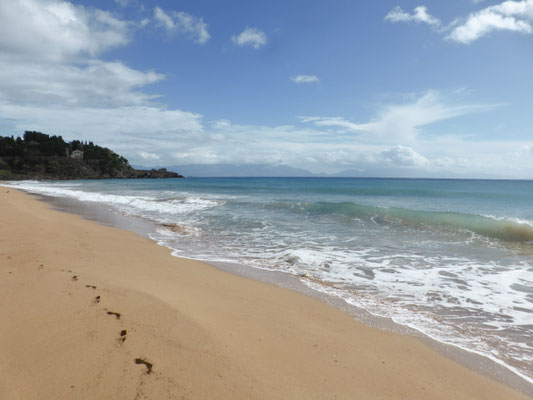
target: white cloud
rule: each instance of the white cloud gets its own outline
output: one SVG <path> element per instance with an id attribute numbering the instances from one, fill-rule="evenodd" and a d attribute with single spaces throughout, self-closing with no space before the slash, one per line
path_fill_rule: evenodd
<path id="1" fill-rule="evenodd" d="M 157 154 L 147 152 L 143 151 L 141 151 L 138 153 L 141 158 L 145 160 L 159 160 L 160 158 L 161 157 Z"/>
<path id="2" fill-rule="evenodd" d="M 160 155 L 151 150 L 151 144 L 166 140 L 165 147 L 173 140 L 174 146 L 180 140 L 202 134 L 201 114 L 169 109 L 151 102 L 155 96 L 146 92 L 145 87 L 166 78 L 162 74 L 152 71 L 141 71 L 131 68 L 119 61 L 104 61 L 95 57 L 113 46 L 128 43 L 131 23 L 117 19 L 110 14 L 98 9 L 88 10 L 65 1 L 33 0 L 12 0 L 7 7 L 7 2 L 0 2 L 0 120 L 5 128 L 21 132 L 28 129 L 63 135 L 65 138 L 91 140 L 118 150 L 126 150 L 129 156 L 152 160 L 148 154 Z"/>
<path id="3" fill-rule="evenodd" d="M 340 139 L 320 126 L 275 126 L 241 125 L 225 120 L 215 121 L 204 127 L 201 115 L 193 113 L 147 105 L 108 108 L 37 105 L 27 104 L 19 105 L 0 102 L 0 120 L 3 116 L 16 132 L 21 132 L 25 129 L 42 131 L 52 134 L 60 134 L 69 139 L 75 138 L 90 140 L 113 149 L 127 158 L 135 165 L 170 165 L 227 163 L 234 164 L 281 164 L 308 169 L 315 172 L 331 173 L 347 169 L 368 175 L 421 176 L 449 176 L 455 174 L 483 177 L 494 176 L 502 172 L 514 177 L 528 177 L 533 167 L 533 158 L 530 152 L 526 152 L 519 158 L 513 155 L 532 143 L 492 142 L 470 142 L 458 137 L 433 136 L 427 139 L 421 133 L 413 143 L 408 144 L 398 136 L 373 141 L 369 138 L 351 134 Z M 398 107 L 402 105 L 384 106 L 384 109 Z M 319 121 L 319 117 L 309 117 L 310 120 Z"/>
<path id="4" fill-rule="evenodd" d="M 45 104 L 49 106 L 88 107 L 105 107 L 142 105 L 154 97 L 140 90 L 144 86 L 160 81 L 164 76 L 152 71 L 137 71 L 118 61 L 113 62 L 103 61 L 95 57 L 110 48 L 128 43 L 131 23 L 117 19 L 109 13 L 94 8 L 88 9 L 63 1 L 37 0 L 14 0 L 9 2 L 0 2 L 0 101 L 6 104 Z"/>
<path id="5" fill-rule="evenodd" d="M 383 151 L 379 154 L 384 162 L 394 165 L 398 166 L 415 167 L 425 167 L 430 164 L 429 160 L 425 157 L 419 154 L 415 151 L 412 148 L 400 145 L 395 146 Z"/>
<path id="6" fill-rule="evenodd" d="M 464 44 L 468 44 L 496 30 L 504 30 L 517 32 L 525 34 L 529 34 L 533 33 L 533 28 L 531 23 L 533 22 L 533 0 L 525 0 L 521 1 L 505 1 L 497 5 L 487 7 L 477 12 L 470 14 L 466 21 L 462 24 L 454 28 L 447 38 Z"/>
<path id="7" fill-rule="evenodd" d="M 48 133 L 61 135 L 67 139 L 91 140 L 101 145 L 109 147 L 133 161 L 138 158 L 137 162 L 155 160 L 140 155 L 140 152 L 151 153 L 168 160 L 168 154 L 171 149 L 181 148 L 188 142 L 200 142 L 205 139 L 201 122 L 202 116 L 198 114 L 176 110 L 167 110 L 159 107 L 151 106 L 114 107 L 110 108 L 55 106 L 43 104 L 38 105 L 26 104 L 20 105 L 0 102 L 0 119 L 8 117 L 10 128 L 19 132 L 26 130 L 36 130 Z"/>
<path id="8" fill-rule="evenodd" d="M 171 11 L 167 13 L 162 9 L 156 6 L 154 9 L 154 19 L 157 25 L 165 29 L 169 33 L 176 33 L 188 36 L 195 42 L 201 44 L 205 44 L 210 39 L 210 35 L 207 30 L 207 25 L 202 18 L 198 18 L 184 12 Z"/>
<path id="9" fill-rule="evenodd" d="M 160 165 L 213 164 L 280 164 L 307 169 L 313 172 L 333 173 L 343 170 L 351 170 L 355 174 L 366 176 L 411 176 L 444 177 L 448 176 L 477 177 L 531 176 L 530 172 L 533 167 L 533 158 L 530 153 L 519 159 L 513 155 L 521 148 L 522 143 L 485 141 L 479 142 L 468 141 L 458 137 L 432 137 L 424 141 L 423 136 L 412 145 L 394 143 L 396 139 L 381 143 L 372 143 L 356 138 L 340 141 L 331 140 L 331 136 L 326 132 L 312 128 L 292 126 L 265 126 L 232 124 L 220 130 L 216 129 L 206 130 L 196 138 L 191 136 L 180 143 L 182 148 L 174 151 L 170 155 L 167 149 L 162 147 Z"/>
<path id="10" fill-rule="evenodd" d="M 443 27 L 439 19 L 429 14 L 426 6 L 419 6 L 415 8 L 411 14 L 404 11 L 401 7 L 397 6 L 386 15 L 384 19 L 393 23 L 400 22 L 415 22 L 428 24 L 441 33 L 447 32 L 446 39 L 452 40 L 464 44 L 468 44 L 488 34 L 493 31 L 509 31 L 518 32 L 524 34 L 533 34 L 533 0 L 508 0 L 496 5 L 489 6 L 471 14 L 466 18 L 456 18 L 448 25 Z M 484 0 L 472 0 L 476 4 L 480 3 Z"/>
<path id="11" fill-rule="evenodd" d="M 172 137 L 173 133 L 181 131 L 196 135 L 203 131 L 201 120 L 202 116 L 198 114 L 176 110 L 167 110 L 163 108 L 152 106 L 127 106 L 110 108 L 82 107 L 71 108 L 67 105 L 63 106 L 58 105 L 50 106 L 45 104 L 39 105 L 19 105 L 2 102 L 0 106 L 0 115 L 9 115 L 16 128 L 22 129 L 29 124 L 38 130 L 53 132 L 59 129 L 63 130 L 63 134 L 68 135 L 82 134 L 84 138 L 91 135 L 105 141 L 116 135 L 140 134 L 145 137 L 155 138 L 163 132 L 168 132 L 168 137 Z"/>
<path id="12" fill-rule="evenodd" d="M 415 22 L 428 24 L 440 32 L 448 32 L 446 39 L 452 40 L 464 44 L 468 44 L 488 34 L 493 31 L 509 31 L 518 32 L 524 34 L 533 34 L 533 0 L 508 0 L 499 4 L 490 6 L 470 14 L 466 19 L 462 18 L 456 18 L 451 23 L 444 27 L 441 26 L 441 21 L 437 18 L 429 14 L 427 9 L 424 5 L 416 7 L 411 14 L 404 11 L 401 7 L 397 6 L 386 15 L 384 19 L 393 23 L 400 22 Z M 483 0 L 474 0 L 475 5 L 479 3 Z"/>
<path id="13" fill-rule="evenodd" d="M 157 82 L 163 79 L 163 75 L 151 71 L 145 72 L 132 69 L 120 62 L 106 62 L 98 60 L 88 60 L 83 65 L 63 64 L 37 64 L 30 62 L 20 62 L 14 63 L 13 59 L 0 57 L 0 101 L 18 103 L 58 105 L 93 107 L 131 106 L 144 104 L 153 97 L 140 90 L 143 86 Z"/>
<path id="14" fill-rule="evenodd" d="M 310 83 L 319 82 L 319 78 L 317 76 L 313 75 L 297 75 L 292 77 L 291 76 L 291 80 L 296 83 Z"/>
<path id="15" fill-rule="evenodd" d="M 345 128 L 351 131 L 358 131 L 365 130 L 361 128 L 364 124 L 359 124 L 348 121 L 343 118 L 339 117 L 299 117 L 302 122 L 307 123 L 312 122 L 315 126 L 324 127 L 332 126 L 336 127 Z"/>
<path id="16" fill-rule="evenodd" d="M 250 46 L 254 48 L 254 49 L 258 49 L 263 46 L 267 44 L 267 36 L 264 32 L 259 30 L 255 28 L 246 27 L 243 32 L 238 35 L 231 37 L 232 41 L 239 46 Z"/>
<path id="17" fill-rule="evenodd" d="M 520 150 L 522 153 L 531 154 L 533 154 L 533 144 L 526 144 L 522 146 Z"/>
<path id="18" fill-rule="evenodd" d="M 425 23 L 429 25 L 435 26 L 439 26 L 441 23 L 439 19 L 430 15 L 428 12 L 427 7 L 423 6 L 419 6 L 415 7 L 412 14 L 405 12 L 400 6 L 396 6 L 385 16 L 385 20 L 387 20 L 393 23 L 400 22 L 408 22 Z"/>
<path id="19" fill-rule="evenodd" d="M 364 123 L 354 123 L 338 117 L 301 117 L 303 123 L 312 123 L 317 126 L 324 127 L 328 126 L 337 127 L 344 131 L 366 133 L 372 135 L 367 140 L 377 141 L 390 140 L 394 138 L 408 142 L 415 140 L 420 132 L 420 128 L 444 120 L 478 111 L 485 111 L 491 106 L 481 105 L 448 105 L 438 92 L 429 91 L 410 103 L 383 106 L 375 119 Z"/>
<path id="20" fill-rule="evenodd" d="M 212 128 L 220 130 L 221 130 L 232 127 L 231 126 L 231 122 L 229 120 L 224 119 L 220 120 L 211 122 L 211 124 Z"/>
<path id="21" fill-rule="evenodd" d="M 327 118 L 314 116 L 300 119 L 305 124 L 272 126 L 241 125 L 222 119 L 204 124 L 202 114 L 168 108 L 155 102 L 147 87 L 166 78 L 157 72 L 136 70 L 119 61 L 108 61 L 98 57 L 105 51 L 129 42 L 131 30 L 139 25 L 94 8 L 88 9 L 60 0 L 12 0 L 9 8 L 0 0 L 0 121 L 4 134 L 19 134 L 26 130 L 37 130 L 71 139 L 91 140 L 113 149 L 138 165 L 172 165 L 192 163 L 257 163 L 282 164 L 309 169 L 315 172 L 333 172 L 344 169 L 366 172 L 379 171 L 383 174 L 446 175 L 468 171 L 471 176 L 491 176 L 503 171 L 515 177 L 531 177 L 533 158 L 530 151 L 531 142 L 470 142 L 459 137 L 433 135 L 429 139 L 426 129 L 432 123 L 491 108 L 486 106 L 458 104 L 452 98 L 430 91 L 396 104 L 376 106 L 373 119 L 363 115 L 361 123 L 338 117 Z M 253 46 L 253 42 L 244 40 L 244 44 Z M 175 17 L 167 13 L 174 24 Z"/>
<path id="22" fill-rule="evenodd" d="M 0 47 L 4 56 L 9 55 L 13 57 L 37 57 L 41 62 L 71 59 L 82 56 L 95 56 L 110 48 L 126 44 L 129 40 L 129 23 L 119 19 L 107 12 L 96 9 L 87 9 L 81 6 L 77 6 L 65 1 L 37 0 L 11 0 L 9 1 L 0 1 Z"/>

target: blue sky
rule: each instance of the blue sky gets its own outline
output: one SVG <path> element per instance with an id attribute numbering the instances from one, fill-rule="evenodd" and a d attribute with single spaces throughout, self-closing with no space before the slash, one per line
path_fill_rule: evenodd
<path id="1" fill-rule="evenodd" d="M 414 1 L 158 1 L 120 0 L 110 1 L 14 0 L 0 3 L 0 127 L 3 134 L 20 134 L 27 129 L 95 141 L 122 153 L 135 165 L 234 164 L 290 165 L 323 174 L 349 170 L 366 175 L 457 177 L 533 178 L 533 0 L 499 1 L 482 0 Z"/>

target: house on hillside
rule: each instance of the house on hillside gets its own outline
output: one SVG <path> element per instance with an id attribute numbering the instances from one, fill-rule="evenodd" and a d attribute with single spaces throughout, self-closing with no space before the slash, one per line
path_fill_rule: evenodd
<path id="1" fill-rule="evenodd" d="M 83 158 L 83 154 L 84 152 L 80 150 L 73 150 L 70 156 L 73 159 L 82 160 Z"/>

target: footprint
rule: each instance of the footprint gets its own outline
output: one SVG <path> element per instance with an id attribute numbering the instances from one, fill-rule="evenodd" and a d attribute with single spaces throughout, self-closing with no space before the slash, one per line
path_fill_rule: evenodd
<path id="1" fill-rule="evenodd" d="M 73 281 L 77 281 L 78 280 L 78 276 L 76 275 L 75 275 L 70 279 Z"/>
<path id="2" fill-rule="evenodd" d="M 101 298 L 101 296 L 99 295 L 95 297 L 93 301 L 95 303 L 99 303 Z"/>
<path id="3" fill-rule="evenodd" d="M 96 289 L 97 287 L 93 285 L 85 285 L 86 288 L 89 288 Z"/>
<path id="4" fill-rule="evenodd" d="M 112 315 L 116 317 L 116 319 L 120 319 L 121 315 L 121 314 L 117 312 L 107 311 L 108 316 L 109 315 Z"/>
<path id="5" fill-rule="evenodd" d="M 152 370 L 153 364 L 145 360 L 140 358 L 136 358 L 135 360 L 135 364 L 141 365 L 139 364 L 145 365 L 145 366 L 147 370 L 147 374 L 150 374 Z"/>
<path id="6" fill-rule="evenodd" d="M 44 269 L 44 264 L 40 264 L 38 268 L 38 270 L 40 270 Z"/>
<path id="7" fill-rule="evenodd" d="M 119 339 L 118 339 L 121 344 L 126 340 L 126 336 L 127 332 L 124 328 L 124 330 L 121 330 Z"/>

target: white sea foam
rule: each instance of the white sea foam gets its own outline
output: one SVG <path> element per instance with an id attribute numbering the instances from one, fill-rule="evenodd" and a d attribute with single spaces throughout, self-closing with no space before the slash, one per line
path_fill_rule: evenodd
<path id="1" fill-rule="evenodd" d="M 520 284 L 531 287 L 533 283 L 533 267 L 521 264 L 504 266 L 496 264 L 477 264 L 465 258 L 457 257 L 429 257 L 421 255 L 401 254 L 378 256 L 379 249 L 367 248 L 356 251 L 347 251 L 331 246 L 323 246 L 315 249 L 305 248 L 286 249 L 278 248 L 265 249 L 264 253 L 240 251 L 231 253 L 231 258 L 241 263 L 265 269 L 281 270 L 296 275 L 305 275 L 313 280 L 303 280 L 321 290 L 341 297 L 350 304 L 363 308 L 376 315 L 390 318 L 397 323 L 413 328 L 438 341 L 455 346 L 489 358 L 506 367 L 533 384 L 532 371 L 533 351 L 526 343 L 528 334 L 520 328 L 533 326 L 533 315 L 524 311 L 532 309 L 526 293 L 514 289 L 513 285 Z M 514 330 L 525 341 L 509 343 L 507 336 L 501 336 L 500 332 Z M 219 259 L 213 254 L 211 261 Z"/>
<path id="2" fill-rule="evenodd" d="M 533 383 L 533 350 L 528 342 L 533 324 L 532 306 L 533 302 L 533 269 L 530 256 L 520 256 L 521 247 L 507 247 L 496 239 L 468 231 L 424 230 L 425 226 L 395 225 L 395 220 L 388 224 L 380 223 L 378 217 L 341 219 L 335 209 L 326 204 L 335 213 L 310 215 L 307 211 L 311 203 L 299 201 L 255 202 L 253 197 L 189 191 L 153 190 L 91 191 L 90 185 L 69 182 L 49 183 L 27 181 L 8 184 L 14 187 L 45 195 L 74 198 L 79 200 L 105 204 L 127 214 L 146 217 L 161 223 L 176 223 L 185 228 L 176 232 L 163 228 L 157 230 L 152 239 L 172 249 L 177 256 L 210 261 L 234 262 L 263 269 L 277 270 L 305 277 L 306 284 L 342 298 L 349 303 L 417 330 L 435 339 L 493 359 Z M 487 218 L 530 226 L 532 222 L 524 218 L 502 217 L 486 214 Z"/>
<path id="3" fill-rule="evenodd" d="M 427 315 L 418 313 L 414 314 L 411 312 L 397 313 L 398 309 L 393 307 L 387 312 L 380 312 L 384 307 L 376 308 L 376 303 L 365 296 L 352 296 L 346 291 L 333 288 L 309 280 L 303 279 L 304 283 L 313 289 L 340 298 L 349 304 L 367 311 L 376 316 L 381 317 L 389 318 L 394 322 L 400 325 L 406 326 L 434 340 L 487 358 L 499 365 L 511 371 L 529 383 L 533 384 L 533 378 L 520 369 L 508 364 L 506 361 L 502 360 L 502 354 L 496 351 L 480 338 L 464 335 L 464 332 L 455 331 L 449 326 L 443 325 L 441 321 L 433 319 Z M 517 359 L 527 364 L 531 362 L 531 357 L 519 357 L 518 355 Z M 517 345 L 525 350 L 530 350 L 530 347 L 526 345 Z"/>
<path id="4" fill-rule="evenodd" d="M 513 223 L 524 225 L 532 226 L 533 228 L 533 221 L 526 219 L 522 218 L 510 217 L 504 217 L 493 215 L 488 214 L 486 215 L 482 215 L 485 217 L 500 221 L 507 221 Z"/>
<path id="5" fill-rule="evenodd" d="M 174 198 L 167 201 L 162 201 L 154 197 L 133 195 L 121 195 L 87 191 L 74 189 L 75 184 L 55 183 L 43 183 L 36 181 L 24 181 L 6 184 L 6 186 L 12 187 L 48 196 L 72 198 L 77 200 L 97 203 L 101 203 L 117 207 L 121 210 L 129 214 L 147 217 L 151 217 L 155 214 L 166 215 L 175 215 L 192 213 L 221 205 L 224 201 L 194 197 Z"/>

